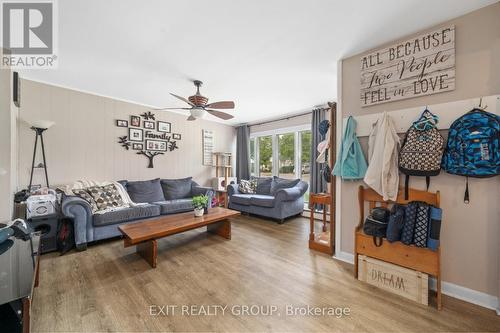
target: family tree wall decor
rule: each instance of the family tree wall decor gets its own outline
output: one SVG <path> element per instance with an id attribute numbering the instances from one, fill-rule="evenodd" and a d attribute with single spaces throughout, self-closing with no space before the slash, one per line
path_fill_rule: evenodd
<path id="1" fill-rule="evenodd" d="M 135 115 L 130 116 L 130 121 L 118 119 L 116 121 L 116 126 L 128 129 L 128 135 L 118 137 L 118 143 L 126 150 L 132 149 L 138 155 L 144 155 L 149 159 L 148 168 L 154 168 L 153 162 L 154 157 L 160 155 L 179 149 L 178 142 L 181 138 L 181 134 L 177 133 L 171 133 L 172 128 L 171 123 L 163 121 L 156 121 L 154 113 L 149 112 L 145 112 L 139 116 Z"/>
<path id="2" fill-rule="evenodd" d="M 455 89 L 455 26 L 451 25 L 439 29 L 378 50 L 360 58 L 361 78 L 360 100 L 362 107 L 453 90 Z"/>

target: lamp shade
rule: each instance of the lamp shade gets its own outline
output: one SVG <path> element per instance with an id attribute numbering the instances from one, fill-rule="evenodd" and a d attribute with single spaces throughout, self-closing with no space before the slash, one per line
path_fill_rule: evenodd
<path id="1" fill-rule="evenodd" d="M 202 118 L 204 117 L 206 112 L 205 111 L 203 108 L 199 107 L 195 107 L 190 110 L 191 115 L 196 118 Z"/>
<path id="2" fill-rule="evenodd" d="M 55 125 L 55 123 L 54 121 L 46 120 L 33 120 L 35 121 L 28 122 L 32 127 L 36 128 L 47 129 Z"/>

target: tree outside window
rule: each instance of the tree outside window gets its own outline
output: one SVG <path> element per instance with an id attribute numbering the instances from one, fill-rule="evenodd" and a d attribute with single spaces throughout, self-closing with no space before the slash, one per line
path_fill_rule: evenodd
<path id="1" fill-rule="evenodd" d="M 264 136 L 259 138 L 259 173 L 261 177 L 268 176 L 272 176 L 272 136 Z"/>
<path id="2" fill-rule="evenodd" d="M 292 179 L 296 178 L 295 173 L 295 133 L 288 133 L 279 135 L 278 134 L 279 164 L 279 177 L 283 178 Z"/>

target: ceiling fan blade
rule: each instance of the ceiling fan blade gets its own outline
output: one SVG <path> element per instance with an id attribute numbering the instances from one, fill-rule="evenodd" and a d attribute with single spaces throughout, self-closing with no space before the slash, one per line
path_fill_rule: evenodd
<path id="1" fill-rule="evenodd" d="M 191 115 L 186 119 L 189 121 L 193 121 L 197 119 Z"/>
<path id="2" fill-rule="evenodd" d="M 174 94 L 173 93 L 169 93 L 173 96 L 185 102 L 194 107 L 195 105 L 185 98 Z"/>
<path id="3" fill-rule="evenodd" d="M 227 113 L 215 110 L 205 110 L 209 113 L 215 116 L 224 120 L 228 120 L 234 118 L 234 116 Z"/>
<path id="4" fill-rule="evenodd" d="M 170 108 L 153 108 L 152 110 L 156 111 L 169 110 L 189 110 L 192 108 L 187 108 L 174 107 Z"/>
<path id="5" fill-rule="evenodd" d="M 234 109 L 235 105 L 236 104 L 232 101 L 218 101 L 220 102 L 216 102 L 208 104 L 204 107 L 207 107 L 217 109 Z"/>

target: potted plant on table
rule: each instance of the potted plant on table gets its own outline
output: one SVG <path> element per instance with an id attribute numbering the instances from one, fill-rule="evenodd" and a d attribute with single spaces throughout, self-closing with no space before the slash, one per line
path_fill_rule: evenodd
<path id="1" fill-rule="evenodd" d="M 192 202 L 194 207 L 194 213 L 196 217 L 200 217 L 204 215 L 205 209 L 208 205 L 208 196 L 204 195 L 198 195 L 200 196 L 195 196 L 192 198 Z"/>

